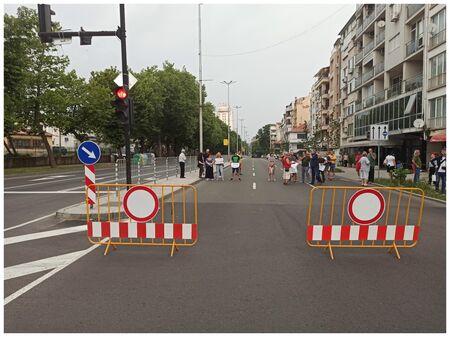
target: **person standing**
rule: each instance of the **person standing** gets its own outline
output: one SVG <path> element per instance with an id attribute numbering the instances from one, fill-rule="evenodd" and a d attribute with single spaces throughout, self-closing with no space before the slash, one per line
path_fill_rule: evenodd
<path id="1" fill-rule="evenodd" d="M 434 151 L 432 154 L 431 152 L 430 160 L 428 163 L 428 183 L 430 186 L 433 182 L 433 185 L 436 185 L 436 168 L 437 164 L 436 159 L 437 155 Z M 433 179 L 433 175 L 434 177 L 434 182 Z"/>
<path id="2" fill-rule="evenodd" d="M 185 151 L 186 150 L 182 149 L 178 159 L 180 168 L 180 178 L 185 178 L 185 166 L 186 158 Z"/>
<path id="3" fill-rule="evenodd" d="M 370 163 L 370 169 L 369 173 L 368 182 L 373 183 L 374 183 L 374 176 L 376 161 L 377 157 L 372 148 L 369 148 L 367 157 Z"/>
<path id="4" fill-rule="evenodd" d="M 208 152 L 207 154 L 207 158 L 205 160 L 205 167 L 206 171 L 205 173 L 205 177 L 207 181 L 212 180 L 214 179 L 214 175 L 213 170 L 214 161 L 211 155 L 212 154 Z"/>
<path id="5" fill-rule="evenodd" d="M 436 185 L 435 187 L 436 191 L 439 191 L 439 183 L 441 183 L 441 191 L 444 195 L 446 192 L 446 149 L 442 149 L 441 151 L 441 155 L 437 159 L 438 166 L 436 167 L 437 177 Z"/>
<path id="6" fill-rule="evenodd" d="M 326 157 L 320 156 L 318 162 L 319 160 L 319 173 L 317 177 L 317 180 L 322 183 L 325 183 L 325 171 L 327 167 L 327 162 Z"/>
<path id="7" fill-rule="evenodd" d="M 234 180 L 234 177 L 238 177 L 239 180 L 241 180 L 239 173 L 241 157 L 239 156 L 237 152 L 233 152 L 235 153 L 231 156 L 231 164 L 232 172 L 232 176 L 230 179 L 230 180 Z"/>
<path id="8" fill-rule="evenodd" d="M 358 176 L 360 176 L 360 170 L 361 166 L 360 162 L 361 156 L 362 158 L 360 151 L 357 151 L 356 155 L 355 156 L 355 168 Z"/>
<path id="9" fill-rule="evenodd" d="M 412 160 L 412 165 L 414 176 L 414 183 L 418 183 L 420 180 L 420 175 L 422 163 L 421 162 L 420 156 L 420 152 L 417 148 L 414 152 L 414 154 Z"/>
<path id="10" fill-rule="evenodd" d="M 361 167 L 360 170 L 360 174 L 361 182 L 362 186 L 368 186 L 368 183 L 367 185 L 370 169 L 370 162 L 368 158 L 367 157 L 367 152 L 365 151 L 363 151 L 362 155 L 359 162 Z"/>
<path id="11" fill-rule="evenodd" d="M 336 156 L 334 152 L 334 151 L 330 150 L 328 155 L 329 159 L 328 166 L 328 180 L 333 180 L 334 176 L 335 178 L 336 160 Z"/>
<path id="12" fill-rule="evenodd" d="M 286 152 L 285 151 L 281 160 L 283 167 L 283 184 L 286 185 L 287 185 L 290 179 L 290 167 L 291 165 L 288 153 Z"/>
<path id="13" fill-rule="evenodd" d="M 392 177 L 393 171 L 396 167 L 396 160 L 393 154 L 388 154 L 385 159 L 384 162 L 385 166 L 386 164 L 387 171 L 389 175 L 391 180 L 392 180 Z"/>
<path id="14" fill-rule="evenodd" d="M 217 152 L 216 157 L 214 162 L 216 166 L 216 178 L 217 180 L 221 179 L 223 182 L 224 178 L 224 174 L 223 176 L 224 168 L 224 159 L 221 154 L 221 152 Z"/>
<path id="15" fill-rule="evenodd" d="M 349 157 L 347 153 L 344 153 L 343 158 L 343 163 L 344 167 L 347 167 Z"/>
<path id="16" fill-rule="evenodd" d="M 199 169 L 199 178 L 201 178 L 203 177 L 204 167 L 204 154 L 201 152 L 200 152 L 197 157 L 197 162 L 198 162 L 197 166 Z"/>
<path id="17" fill-rule="evenodd" d="M 309 184 L 314 185 L 315 183 L 315 179 L 317 179 L 319 175 L 319 159 L 317 154 L 315 150 L 313 150 L 311 156 L 310 162 L 311 174 L 311 183 Z"/>
<path id="18" fill-rule="evenodd" d="M 309 176 L 309 164 L 311 159 L 310 157 L 310 153 L 308 152 L 307 151 L 303 157 L 302 156 L 301 163 L 301 169 L 302 179 L 302 183 L 305 183 L 305 175 L 308 180 Z"/>
<path id="19" fill-rule="evenodd" d="M 276 167 L 275 162 L 275 158 L 273 154 L 273 153 L 269 155 L 268 160 L 268 175 L 269 175 L 268 179 L 269 183 L 271 181 L 276 181 L 275 176 L 275 169 Z"/>

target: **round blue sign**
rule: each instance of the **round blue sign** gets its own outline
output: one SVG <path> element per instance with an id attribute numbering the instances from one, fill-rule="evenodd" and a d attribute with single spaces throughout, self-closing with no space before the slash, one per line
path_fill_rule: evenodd
<path id="1" fill-rule="evenodd" d="M 389 132 L 385 131 L 381 134 L 385 137 L 389 134 L 387 133 Z"/>
<path id="2" fill-rule="evenodd" d="M 89 141 L 85 141 L 80 144 L 77 150 L 77 155 L 79 159 L 83 164 L 88 165 L 92 165 L 98 162 L 101 156 L 101 152 L 100 148 L 95 142 Z"/>

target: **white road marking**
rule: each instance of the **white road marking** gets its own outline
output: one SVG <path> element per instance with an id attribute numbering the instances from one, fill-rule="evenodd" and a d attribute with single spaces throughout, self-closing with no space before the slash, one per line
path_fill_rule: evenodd
<path id="1" fill-rule="evenodd" d="M 253 171 L 253 176 L 255 176 L 255 173 Z"/>
<path id="2" fill-rule="evenodd" d="M 44 238 L 62 235 L 67 234 L 74 233 L 82 231 L 87 230 L 87 225 L 79 225 L 81 226 L 72 227 L 61 229 L 35 233 L 23 235 L 12 237 L 4 238 L 4 245 L 8 245 L 17 243 Z"/>
<path id="3" fill-rule="evenodd" d="M 25 187 L 34 186 L 45 184 L 63 182 L 63 181 L 78 180 L 84 180 L 84 177 L 75 177 L 73 178 L 61 179 L 59 180 L 45 181 L 34 183 L 21 185 L 6 187 L 5 186 L 4 190 L 8 190 L 13 189 Z M 116 175 L 106 175 L 108 176 L 104 176 L 103 178 L 113 177 Z"/>
<path id="4" fill-rule="evenodd" d="M 50 176 L 36 179 L 29 180 L 32 181 L 40 181 L 51 180 L 55 179 L 68 177 L 73 176 L 75 175 L 52 175 L 54 176 Z"/>
<path id="5" fill-rule="evenodd" d="M 55 215 L 55 213 L 51 213 L 51 214 L 46 215 L 39 218 L 34 219 L 29 221 L 12 227 L 6 228 L 5 227 L 4 232 L 14 229 L 19 228 L 32 223 L 42 220 Z"/>
<path id="6" fill-rule="evenodd" d="M 256 182 L 253 182 L 253 189 L 256 190 Z"/>
<path id="7" fill-rule="evenodd" d="M 69 261 L 46 274 L 39 278 L 35 280 L 26 286 L 20 289 L 14 293 L 5 298 L 4 305 L 6 305 L 15 299 L 19 297 L 44 281 L 57 273 L 66 267 L 90 252 L 100 246 L 96 244 L 87 249 L 83 251 L 78 252 L 79 254 L 74 258 Z M 106 238 L 101 241 L 105 242 L 109 239 Z"/>

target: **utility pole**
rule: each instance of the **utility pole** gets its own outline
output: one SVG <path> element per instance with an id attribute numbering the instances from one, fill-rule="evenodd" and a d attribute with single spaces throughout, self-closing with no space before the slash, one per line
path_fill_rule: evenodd
<path id="1" fill-rule="evenodd" d="M 223 81 L 219 83 L 221 83 L 227 85 L 227 106 L 228 114 L 227 112 L 228 130 L 228 153 L 228 161 L 230 158 L 230 101 L 229 86 L 232 84 L 236 83 L 236 81 Z"/>
<path id="2" fill-rule="evenodd" d="M 236 110 L 236 152 L 240 151 L 239 150 L 239 120 L 238 109 L 243 107 L 239 106 L 236 106 L 234 107 Z"/>
<path id="3" fill-rule="evenodd" d="M 242 138 L 244 137 L 243 130 L 243 123 L 244 119 L 241 118 L 240 120 L 239 118 L 240 122 L 241 130 L 240 134 L 241 138 L 241 148 L 242 146 Z"/>
<path id="4" fill-rule="evenodd" d="M 203 137 L 202 108 L 203 104 L 202 87 L 202 62 L 201 35 L 201 4 L 199 4 L 198 7 L 198 15 L 199 23 L 198 21 L 199 29 L 198 33 L 199 35 L 199 149 L 200 153 L 203 153 Z"/>

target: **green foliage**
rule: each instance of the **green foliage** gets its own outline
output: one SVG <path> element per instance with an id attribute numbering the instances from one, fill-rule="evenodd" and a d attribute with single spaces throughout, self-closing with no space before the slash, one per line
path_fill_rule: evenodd
<path id="1" fill-rule="evenodd" d="M 412 180 L 408 179 L 409 180 L 405 180 L 401 187 L 413 187 L 418 188 L 424 191 L 425 196 L 442 200 L 446 200 L 446 195 L 439 192 L 435 190 L 433 185 L 429 185 L 428 183 L 424 181 L 420 181 L 419 183 L 414 183 Z M 383 178 L 379 178 L 381 179 L 375 179 L 375 183 L 385 186 L 394 187 L 399 187 L 398 182 L 396 181 L 392 181 L 389 179 Z"/>
<path id="2" fill-rule="evenodd" d="M 270 128 L 271 124 L 267 124 L 258 130 L 256 137 L 256 141 L 252 143 L 252 152 L 259 156 L 263 155 L 264 154 L 268 154 L 270 151 Z"/>
<path id="3" fill-rule="evenodd" d="M 392 175 L 393 179 L 397 184 L 399 186 L 404 184 L 406 179 L 407 175 L 411 173 L 410 170 L 401 168 L 397 169 L 394 169 Z"/>

